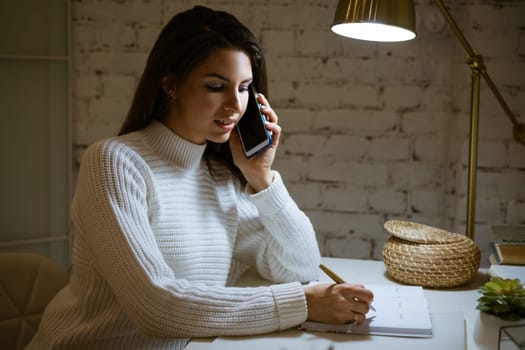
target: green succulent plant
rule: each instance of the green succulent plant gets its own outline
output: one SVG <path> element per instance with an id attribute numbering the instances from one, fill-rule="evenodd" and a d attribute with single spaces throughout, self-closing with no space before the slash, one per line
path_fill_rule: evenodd
<path id="1" fill-rule="evenodd" d="M 494 315 L 504 320 L 519 320 L 525 317 L 525 289 L 519 279 L 503 279 L 499 277 L 493 277 L 481 287 L 479 291 L 482 295 L 478 300 L 478 304 L 477 309 L 484 312 Z"/>

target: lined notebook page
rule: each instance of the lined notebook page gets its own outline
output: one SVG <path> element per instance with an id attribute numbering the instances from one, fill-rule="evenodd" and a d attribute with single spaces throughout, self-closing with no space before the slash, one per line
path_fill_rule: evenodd
<path id="1" fill-rule="evenodd" d="M 330 324 L 308 321 L 301 325 L 300 329 L 308 331 L 365 334 L 399 336 L 420 337 L 432 337 L 432 325 L 428 305 L 422 288 L 418 286 L 374 285 L 367 285 L 367 288 L 374 292 L 374 299 L 373 304 L 376 311 L 371 310 L 366 315 L 366 321 L 359 325 L 347 324 L 342 325 Z"/>

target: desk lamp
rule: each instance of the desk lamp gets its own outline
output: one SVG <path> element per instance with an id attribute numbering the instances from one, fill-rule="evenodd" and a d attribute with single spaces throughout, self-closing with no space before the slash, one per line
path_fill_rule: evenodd
<path id="1" fill-rule="evenodd" d="M 410 40 L 415 38 L 415 10 L 413 0 L 339 0 L 331 29 L 334 33 L 347 37 L 363 40 L 383 42 L 396 42 Z M 479 106 L 480 94 L 480 77 L 483 77 L 513 125 L 513 136 L 515 141 L 525 145 L 525 124 L 519 123 L 488 74 L 481 55 L 474 51 L 451 15 L 441 0 L 433 0 L 438 7 L 467 53 L 466 63 L 471 69 L 471 97 L 468 182 L 466 235 L 473 240 L 474 233 L 476 184 Z"/>

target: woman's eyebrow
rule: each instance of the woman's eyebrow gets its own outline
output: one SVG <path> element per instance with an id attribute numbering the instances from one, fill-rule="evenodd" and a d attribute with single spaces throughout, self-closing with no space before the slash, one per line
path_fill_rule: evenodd
<path id="1" fill-rule="evenodd" d="M 204 75 L 207 77 L 212 77 L 220 79 L 227 82 L 230 82 L 230 79 L 217 73 L 211 73 Z M 249 78 L 242 81 L 242 83 L 252 82 L 253 78 Z"/>
<path id="2" fill-rule="evenodd" d="M 204 75 L 207 77 L 212 77 L 217 78 L 228 82 L 231 81 L 227 78 L 217 73 L 211 73 Z"/>

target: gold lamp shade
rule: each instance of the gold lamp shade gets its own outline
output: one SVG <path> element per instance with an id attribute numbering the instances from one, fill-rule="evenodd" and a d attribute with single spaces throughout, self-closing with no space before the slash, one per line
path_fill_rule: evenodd
<path id="1" fill-rule="evenodd" d="M 331 29 L 335 33 L 347 37 L 363 40 L 386 42 L 393 42 L 410 40 L 415 38 L 415 12 L 413 0 L 339 0 Z"/>

